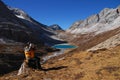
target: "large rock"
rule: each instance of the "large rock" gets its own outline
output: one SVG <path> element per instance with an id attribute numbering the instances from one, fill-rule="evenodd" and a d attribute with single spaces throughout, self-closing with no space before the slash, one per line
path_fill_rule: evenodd
<path id="1" fill-rule="evenodd" d="M 118 12 L 120 16 L 120 6 L 118 6 L 117 9 L 117 14 Z"/>

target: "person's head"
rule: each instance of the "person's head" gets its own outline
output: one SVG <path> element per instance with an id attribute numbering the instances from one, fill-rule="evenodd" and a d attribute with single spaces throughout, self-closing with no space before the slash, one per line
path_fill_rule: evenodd
<path id="1" fill-rule="evenodd" d="M 31 44 L 30 42 L 29 47 L 34 48 L 35 48 L 35 46 L 32 42 Z"/>

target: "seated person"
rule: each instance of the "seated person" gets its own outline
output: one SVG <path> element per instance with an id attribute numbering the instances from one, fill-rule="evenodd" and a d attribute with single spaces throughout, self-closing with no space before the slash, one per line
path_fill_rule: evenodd
<path id="1" fill-rule="evenodd" d="M 25 61 L 27 62 L 28 66 L 36 69 L 42 69 L 40 63 L 40 58 L 36 57 L 35 56 L 35 45 L 32 43 L 28 43 L 24 49 L 25 57 L 26 58 Z"/>

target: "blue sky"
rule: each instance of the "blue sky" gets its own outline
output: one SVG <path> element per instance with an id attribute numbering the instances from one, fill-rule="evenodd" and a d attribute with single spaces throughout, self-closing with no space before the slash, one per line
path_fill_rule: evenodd
<path id="1" fill-rule="evenodd" d="M 90 16 L 91 15 L 99 13 L 102 9 L 107 8 L 116 8 L 119 4 L 120 6 L 120 0 L 1 0 L 6 4 L 12 7 L 14 7 L 19 8 L 23 10 L 27 13 L 33 18 L 39 22 L 49 26 L 49 25 L 56 24 L 60 25 L 63 29 L 67 29 L 75 22 L 79 20 L 82 20 Z"/>

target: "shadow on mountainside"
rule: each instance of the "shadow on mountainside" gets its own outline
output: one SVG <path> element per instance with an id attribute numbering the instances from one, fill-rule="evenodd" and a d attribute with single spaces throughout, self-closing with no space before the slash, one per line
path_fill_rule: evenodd
<path id="1" fill-rule="evenodd" d="M 0 53 L 0 75 L 2 75 L 15 71 L 19 69 L 24 60 L 25 59 L 24 54 L 20 53 Z M 61 67 L 56 67 L 45 69 L 41 69 L 44 71 L 58 70 L 65 68 L 67 68 L 67 66 L 59 66 Z M 37 56 L 41 56 L 41 54 L 39 53 L 37 53 Z"/>
<path id="2" fill-rule="evenodd" d="M 8 73 L 12 71 L 18 70 L 24 59 L 24 55 L 20 54 L 15 53 L 17 54 L 8 53 L 4 54 L 6 53 L 0 53 L 0 75 Z"/>
<path id="3" fill-rule="evenodd" d="M 44 71 L 48 71 L 55 70 L 59 70 L 65 68 L 67 68 L 67 66 L 61 66 L 59 67 L 54 67 L 46 69 L 41 69 Z"/>

